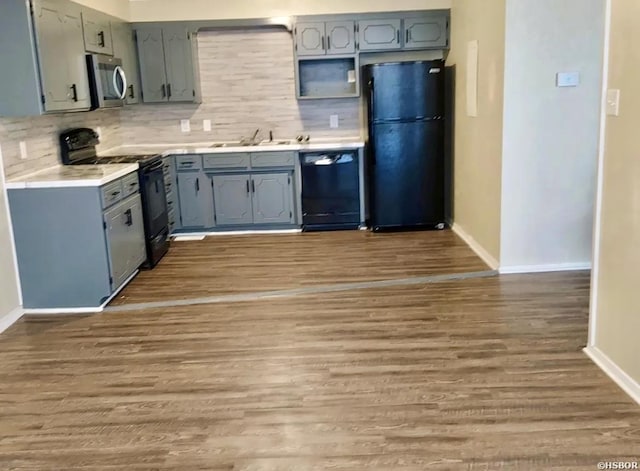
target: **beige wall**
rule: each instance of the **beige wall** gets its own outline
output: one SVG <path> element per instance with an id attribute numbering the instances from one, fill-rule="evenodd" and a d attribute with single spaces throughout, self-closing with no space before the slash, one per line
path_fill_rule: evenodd
<path id="1" fill-rule="evenodd" d="M 0 148 L 0 331 L 3 325 L 2 319 L 17 308 L 19 307 L 19 299 L 17 278 L 15 268 L 14 251 L 7 209 L 6 195 L 4 185 L 4 174 L 2 170 L 2 151 Z"/>
<path id="2" fill-rule="evenodd" d="M 495 259 L 499 262 L 500 250 L 501 183 L 505 36 L 505 0 L 453 0 L 451 26 L 451 39 L 452 49 L 448 58 L 448 65 L 456 65 L 455 169 L 454 216 L 455 223 L 479 244 Z M 466 113 L 466 67 L 467 45 L 470 40 L 479 40 L 478 117 L 468 117 Z"/>
<path id="3" fill-rule="evenodd" d="M 129 20 L 129 0 L 74 0 L 75 2 L 95 9 L 126 20 Z"/>
<path id="4" fill-rule="evenodd" d="M 388 11 L 398 11 L 436 9 L 448 9 L 451 5 L 451 0 L 345 0 L 325 0 L 321 1 L 309 0 L 237 0 L 233 1 L 213 0 L 131 0 L 131 21 L 165 21 L 252 18 L 258 18 L 279 16 Z M 93 0 L 95 4 L 99 0 Z"/>
<path id="5" fill-rule="evenodd" d="M 640 161 L 638 155 L 638 125 L 640 117 L 640 49 L 636 46 L 640 41 L 640 3 L 636 0 L 612 0 L 612 12 L 609 81 L 608 89 L 621 89 L 620 116 L 607 118 L 607 126 L 604 161 L 601 219 L 599 226 L 601 233 L 597 263 L 597 283 L 594 288 L 596 303 L 594 307 L 595 321 L 595 346 L 636 381 L 640 384 L 640 297 L 639 293 L 640 279 Z"/>

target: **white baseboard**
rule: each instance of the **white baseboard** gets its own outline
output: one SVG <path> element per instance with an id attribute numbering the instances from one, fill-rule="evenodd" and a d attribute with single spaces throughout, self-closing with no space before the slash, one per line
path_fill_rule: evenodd
<path id="1" fill-rule="evenodd" d="M 179 240 L 180 237 L 201 238 L 206 237 L 221 236 L 253 235 L 267 235 L 290 234 L 302 233 L 302 229 L 285 229 L 283 230 L 256 230 L 234 231 L 199 232 L 179 233 L 172 233 L 170 236 Z M 201 240 L 203 239 L 196 239 Z"/>
<path id="2" fill-rule="evenodd" d="M 587 346 L 584 350 L 587 356 L 625 392 L 636 402 L 640 405 L 640 385 L 606 355 L 594 346 Z"/>
<path id="3" fill-rule="evenodd" d="M 10 327 L 16 322 L 24 315 L 24 310 L 20 307 L 18 307 L 3 317 L 0 318 L 0 334 L 6 330 Z"/>
<path id="4" fill-rule="evenodd" d="M 25 315 L 58 315 L 56 314 L 70 315 L 93 314 L 102 313 L 107 305 L 118 295 L 139 272 L 137 269 L 130 277 L 125 280 L 122 284 L 101 306 L 82 308 L 57 308 L 35 309 L 26 309 L 23 311 Z"/>
<path id="5" fill-rule="evenodd" d="M 585 263 L 571 263 L 557 264 L 535 265 L 511 266 L 504 266 L 499 269 L 500 274 L 516 274 L 539 273 L 553 272 L 572 271 L 580 271 L 591 270 L 592 265 L 589 261 Z"/>
<path id="6" fill-rule="evenodd" d="M 491 269 L 496 270 L 499 268 L 499 262 L 471 236 L 461 227 L 457 224 L 455 222 L 452 226 L 452 231 L 456 234 L 467 243 L 467 244 Z"/>

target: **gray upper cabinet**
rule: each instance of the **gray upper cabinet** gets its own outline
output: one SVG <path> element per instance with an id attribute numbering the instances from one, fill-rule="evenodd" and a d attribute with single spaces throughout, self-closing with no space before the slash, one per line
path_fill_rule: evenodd
<path id="1" fill-rule="evenodd" d="M 82 29 L 81 9 L 77 4 L 61 0 L 38 0 L 34 9 L 35 24 L 41 75 L 45 111 L 62 111 L 85 110 L 89 109 L 91 105 Z"/>
<path id="2" fill-rule="evenodd" d="M 444 48 L 448 46 L 448 19 L 444 16 L 433 16 L 426 18 L 407 18 L 404 20 L 405 38 L 405 42 L 404 49 L 411 49 Z"/>
<path id="3" fill-rule="evenodd" d="M 200 171 L 196 172 L 188 172 L 178 173 L 177 177 L 180 208 L 181 226 L 189 228 L 202 228 L 214 226 L 213 217 L 213 196 L 212 196 L 210 179 Z"/>
<path id="4" fill-rule="evenodd" d="M 91 53 L 113 55 L 113 49 L 111 23 L 110 19 L 105 15 L 93 10 L 86 9 L 82 11 L 82 19 L 83 31 L 85 50 Z"/>
<path id="5" fill-rule="evenodd" d="M 382 19 L 378 20 L 367 20 L 359 21 L 358 25 L 359 33 L 359 46 L 360 50 L 389 50 L 400 49 L 402 45 L 402 33 L 401 29 L 402 23 L 401 19 Z"/>
<path id="6" fill-rule="evenodd" d="M 197 101 L 199 95 L 198 90 L 196 67 L 197 61 L 194 56 L 193 41 L 191 34 L 186 27 L 179 26 L 162 28 L 145 26 L 137 28 L 136 32 L 143 99 L 147 103 L 172 102 L 192 102 Z"/>
<path id="7" fill-rule="evenodd" d="M 335 21 L 335 22 L 326 22 L 327 54 L 352 54 L 356 52 L 355 37 L 355 21 Z"/>
<path id="8" fill-rule="evenodd" d="M 253 203 L 253 220 L 254 224 L 284 224 L 293 223 L 293 193 L 291 185 L 291 177 L 289 173 L 276 173 L 272 174 L 252 174 Z"/>
<path id="9" fill-rule="evenodd" d="M 355 21 L 333 21 L 331 22 L 305 22 L 297 23 L 295 28 L 296 50 L 298 56 L 313 56 L 339 54 L 352 54 L 356 52 L 355 37 Z"/>
<path id="10" fill-rule="evenodd" d="M 296 48 L 297 53 L 299 56 L 308 55 L 324 55 L 326 50 L 325 27 L 325 22 L 310 22 L 308 23 L 298 23 L 295 28 Z"/>
<path id="11" fill-rule="evenodd" d="M 253 223 L 251 177 L 246 174 L 239 174 L 237 175 L 217 175 L 212 177 L 213 183 L 216 218 L 217 226 L 245 225 Z"/>
<path id="12" fill-rule="evenodd" d="M 112 21 L 113 51 L 114 56 L 122 60 L 124 70 L 125 70 L 127 81 L 127 85 L 126 104 L 139 104 L 141 92 L 137 62 L 137 56 L 134 36 L 132 28 L 128 23 Z"/>

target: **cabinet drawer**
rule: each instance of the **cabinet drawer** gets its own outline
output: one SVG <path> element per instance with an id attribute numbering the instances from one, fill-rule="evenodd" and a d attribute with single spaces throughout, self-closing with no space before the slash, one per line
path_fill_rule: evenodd
<path id="1" fill-rule="evenodd" d="M 139 181 L 137 172 L 125 177 L 122 179 L 123 191 L 123 198 L 133 194 L 139 192 Z"/>
<path id="2" fill-rule="evenodd" d="M 254 168 L 279 167 L 293 167 L 295 160 L 295 152 L 265 152 L 263 153 L 257 153 L 251 154 L 251 166 Z"/>
<path id="3" fill-rule="evenodd" d="M 203 158 L 205 169 L 216 169 L 227 170 L 231 169 L 236 170 L 245 170 L 249 168 L 250 162 L 249 154 L 245 153 L 236 153 L 232 154 L 215 154 L 205 155 Z"/>
<path id="4" fill-rule="evenodd" d="M 123 197 L 123 193 L 122 180 L 118 180 L 114 182 L 104 186 L 101 190 L 102 198 L 102 204 L 105 209 L 111 206 L 120 201 Z"/>
<path id="5" fill-rule="evenodd" d="M 197 155 L 187 155 L 185 156 L 180 156 L 176 157 L 176 167 L 178 171 L 191 170 L 198 170 L 202 169 L 202 160 L 201 156 Z"/>

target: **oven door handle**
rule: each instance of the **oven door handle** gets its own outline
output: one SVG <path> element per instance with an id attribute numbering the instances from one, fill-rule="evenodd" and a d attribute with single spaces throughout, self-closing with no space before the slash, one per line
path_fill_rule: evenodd
<path id="1" fill-rule="evenodd" d="M 124 71 L 119 65 L 114 68 L 113 79 L 113 85 L 114 89 L 118 95 L 120 100 L 124 100 L 126 96 L 127 88 L 127 80 L 126 75 Z M 118 84 L 118 76 L 122 82 L 122 89 L 119 89 Z"/>

